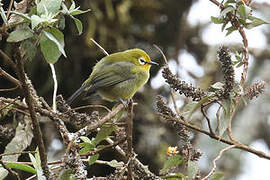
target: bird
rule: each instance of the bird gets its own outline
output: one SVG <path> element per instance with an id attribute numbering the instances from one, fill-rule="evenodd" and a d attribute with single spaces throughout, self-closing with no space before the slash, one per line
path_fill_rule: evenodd
<path id="1" fill-rule="evenodd" d="M 70 106 L 74 100 L 82 96 L 89 96 L 95 92 L 101 96 L 104 99 L 111 102 L 119 101 L 123 103 L 128 102 L 141 87 L 148 81 L 150 74 L 149 72 L 152 65 L 158 65 L 158 63 L 151 61 L 150 57 L 145 51 L 141 49 L 135 48 L 111 54 L 102 58 L 93 68 L 92 72 L 87 80 L 86 79 L 79 89 L 66 101 Z"/>

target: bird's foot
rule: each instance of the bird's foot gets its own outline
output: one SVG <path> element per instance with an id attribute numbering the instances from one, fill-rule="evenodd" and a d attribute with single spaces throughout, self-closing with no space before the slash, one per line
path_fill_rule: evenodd
<path id="1" fill-rule="evenodd" d="M 126 101 L 122 99 L 120 99 L 120 101 L 126 109 L 127 107 L 128 109 L 129 102 L 130 104 L 130 99 L 126 100 Z"/>

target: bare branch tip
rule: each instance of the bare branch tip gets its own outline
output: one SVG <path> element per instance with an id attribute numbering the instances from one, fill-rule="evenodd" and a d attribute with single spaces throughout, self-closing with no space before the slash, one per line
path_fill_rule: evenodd
<path id="1" fill-rule="evenodd" d="M 159 48 L 161 47 L 159 47 L 155 44 L 152 45 L 162 54 L 163 58 L 164 61 L 167 66 L 168 64 L 168 62 L 166 57 L 162 50 Z"/>

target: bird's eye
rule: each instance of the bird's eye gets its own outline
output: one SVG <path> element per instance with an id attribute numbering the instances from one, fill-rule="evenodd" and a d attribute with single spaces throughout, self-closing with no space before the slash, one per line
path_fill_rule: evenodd
<path id="1" fill-rule="evenodd" d="M 145 65 L 146 63 L 145 59 L 141 57 L 141 58 L 138 59 L 138 60 L 141 65 Z"/>

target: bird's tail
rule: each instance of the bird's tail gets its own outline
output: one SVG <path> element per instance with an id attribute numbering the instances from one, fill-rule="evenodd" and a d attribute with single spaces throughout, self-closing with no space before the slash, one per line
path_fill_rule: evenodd
<path id="1" fill-rule="evenodd" d="M 74 93 L 74 94 L 70 96 L 68 100 L 65 102 L 70 105 L 71 105 L 73 101 L 79 97 L 79 96 L 84 95 L 86 94 L 85 87 L 87 86 L 83 85 Z"/>

